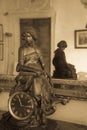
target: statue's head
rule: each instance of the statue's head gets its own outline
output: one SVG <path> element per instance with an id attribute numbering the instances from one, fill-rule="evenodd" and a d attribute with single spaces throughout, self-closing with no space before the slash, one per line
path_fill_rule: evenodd
<path id="1" fill-rule="evenodd" d="M 21 36 L 23 40 L 29 41 L 29 39 L 31 40 L 35 40 L 33 41 L 37 40 L 37 35 L 35 29 L 32 27 L 28 27 L 30 28 L 25 29 Z"/>

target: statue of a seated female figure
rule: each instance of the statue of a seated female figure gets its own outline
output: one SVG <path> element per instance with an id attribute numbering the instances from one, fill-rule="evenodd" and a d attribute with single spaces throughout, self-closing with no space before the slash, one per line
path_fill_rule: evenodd
<path id="1" fill-rule="evenodd" d="M 33 28 L 30 28 L 30 29 L 22 34 L 22 38 L 24 41 L 24 45 L 23 45 L 19 48 L 18 55 L 18 63 L 16 69 L 19 74 L 16 78 L 16 82 L 17 82 L 16 86 L 13 88 L 12 89 L 10 93 L 10 96 L 14 94 L 16 92 L 21 90 L 22 91 L 28 93 L 32 94 L 31 95 L 37 102 L 36 108 L 33 117 L 34 117 L 32 123 L 33 124 L 29 124 L 28 119 L 27 120 L 28 123 L 23 124 L 27 126 L 31 125 L 36 126 L 44 124 L 46 124 L 46 115 L 50 115 L 51 114 L 55 111 L 52 105 L 52 95 L 51 91 L 52 87 L 53 83 L 52 85 L 51 79 L 44 70 L 44 66 L 42 58 L 40 51 L 36 48 L 35 42 L 37 39 L 36 34 Z M 16 125 L 16 124 L 20 125 L 20 121 L 18 122 L 17 120 L 13 120 L 14 124 Z M 7 115 L 3 115 L 6 116 L 7 118 L 7 116 L 10 117 L 9 112 Z M 25 119 L 24 121 L 21 122 L 25 122 Z M 15 123 L 16 122 L 18 123 Z"/>

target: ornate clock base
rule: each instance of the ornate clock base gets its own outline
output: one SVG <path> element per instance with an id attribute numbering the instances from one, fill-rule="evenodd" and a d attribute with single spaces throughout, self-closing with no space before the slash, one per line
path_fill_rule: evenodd
<path id="1" fill-rule="evenodd" d="M 33 129 L 37 130 L 35 129 L 38 128 L 38 130 L 40 129 L 41 130 L 44 128 L 46 128 L 46 124 L 44 123 L 40 124 L 42 123 L 40 121 L 36 121 L 35 118 L 31 121 L 29 123 L 26 119 L 26 121 L 19 122 L 12 117 L 9 112 L 5 113 L 4 113 L 0 122 L 0 130 L 35 130 Z"/>

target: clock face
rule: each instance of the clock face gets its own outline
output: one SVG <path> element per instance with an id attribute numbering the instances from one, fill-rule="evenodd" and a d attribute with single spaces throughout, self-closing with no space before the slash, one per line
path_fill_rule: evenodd
<path id="1" fill-rule="evenodd" d="M 26 93 L 24 92 L 17 92 L 15 93 L 10 97 L 9 102 L 9 111 L 10 113 L 15 119 L 20 120 L 24 120 L 30 117 L 32 114 L 34 110 L 34 102 L 33 98 Z"/>

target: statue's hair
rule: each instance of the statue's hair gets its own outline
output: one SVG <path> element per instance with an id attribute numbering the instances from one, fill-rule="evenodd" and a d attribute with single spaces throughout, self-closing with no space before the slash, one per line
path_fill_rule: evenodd
<path id="1" fill-rule="evenodd" d="M 34 29 L 31 25 L 30 27 L 25 28 L 21 36 L 22 36 L 22 38 L 23 40 L 26 36 L 27 38 L 27 33 L 30 33 L 33 39 L 36 40 L 37 40 L 37 34 L 35 28 Z"/>

